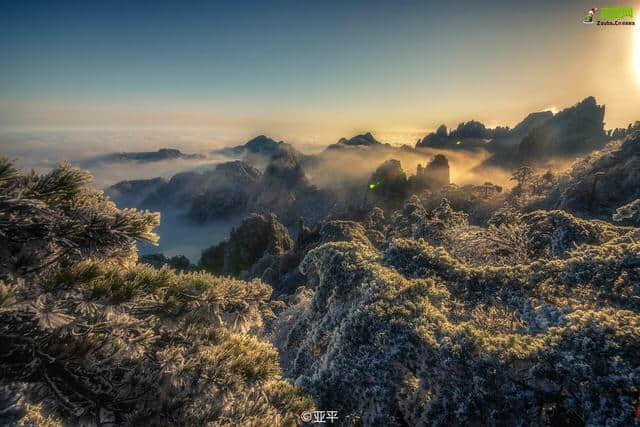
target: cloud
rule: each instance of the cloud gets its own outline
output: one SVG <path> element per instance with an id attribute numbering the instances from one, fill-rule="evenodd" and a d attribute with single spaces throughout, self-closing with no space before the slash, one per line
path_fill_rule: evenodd
<path id="1" fill-rule="evenodd" d="M 230 136 L 213 132 L 200 132 L 108 131 L 68 130 L 60 131 L 3 132 L 0 136 L 0 154 L 16 160 L 17 165 L 24 169 L 33 169 L 39 173 L 47 172 L 62 161 L 68 161 L 79 166 L 84 160 L 115 152 L 155 151 L 161 148 L 177 148 L 185 152 L 209 153 L 211 149 L 235 143 Z M 104 188 L 122 180 L 150 178 L 160 176 L 168 178 L 176 173 L 200 167 L 206 168 L 225 160 L 222 156 L 214 157 L 210 156 L 205 160 L 175 160 L 147 163 L 132 162 L 110 163 L 97 163 L 89 168 L 94 176 L 94 185 L 99 188 Z"/>

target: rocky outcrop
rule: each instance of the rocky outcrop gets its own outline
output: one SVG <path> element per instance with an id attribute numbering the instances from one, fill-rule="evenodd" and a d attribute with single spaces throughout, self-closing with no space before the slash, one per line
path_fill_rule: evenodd
<path id="1" fill-rule="evenodd" d="M 424 168 L 419 163 L 417 167 L 417 173 L 409 179 L 409 183 L 414 191 L 419 191 L 425 189 L 429 189 L 435 191 L 445 186 L 450 184 L 450 170 L 447 157 L 441 154 L 437 154 Z"/>
<path id="2" fill-rule="evenodd" d="M 290 145 L 282 141 L 276 141 L 264 135 L 260 135 L 243 144 L 233 147 L 228 147 L 220 149 L 214 151 L 214 153 L 235 157 L 241 157 L 247 155 L 259 155 L 270 158 L 279 154 L 284 150 L 290 150 L 294 148 Z"/>
<path id="3" fill-rule="evenodd" d="M 148 197 L 157 192 L 166 185 L 168 181 L 159 177 L 150 179 L 123 181 L 115 184 L 105 190 L 112 200 L 116 201 L 119 206 L 127 208 L 137 207 L 142 205 Z"/>
<path id="4" fill-rule="evenodd" d="M 542 165 L 554 158 L 573 158 L 600 148 L 606 143 L 607 137 L 605 133 L 603 120 L 605 110 L 604 106 L 597 105 L 595 98 L 589 97 L 549 118 L 549 112 L 531 115 L 515 128 L 512 136 L 521 139 L 516 148 L 509 148 L 509 144 L 498 144 L 491 150 L 496 154 L 491 158 L 484 163 L 490 166 L 514 167 L 523 164 L 536 165 Z"/>
<path id="5" fill-rule="evenodd" d="M 261 170 L 265 169 L 271 160 L 284 155 L 295 157 L 299 163 L 312 163 L 314 159 L 313 156 L 308 156 L 297 150 L 290 144 L 283 141 L 276 141 L 264 135 L 259 135 L 242 145 L 214 150 L 213 153 L 216 154 L 239 159 Z"/>
<path id="6" fill-rule="evenodd" d="M 122 182 L 108 188 L 104 191 L 120 206 L 134 207 L 157 210 L 174 209 L 185 210 L 190 218 L 197 222 L 204 222 L 226 216 L 243 213 L 252 197 L 257 193 L 262 176 L 259 170 L 241 161 L 218 164 L 215 169 L 204 172 L 185 172 L 174 175 L 169 181 L 159 178 L 150 180 L 128 181 Z"/>
<path id="7" fill-rule="evenodd" d="M 199 264 L 203 268 L 212 273 L 237 277 L 250 278 L 259 277 L 282 255 L 293 247 L 293 243 L 286 229 L 273 214 L 268 215 L 252 214 L 245 218 L 238 227 L 233 229 L 227 239 L 220 243 L 203 251 Z"/>
<path id="8" fill-rule="evenodd" d="M 634 123 L 630 123 L 627 128 L 618 128 L 608 131 L 608 136 L 612 139 L 616 140 L 625 138 L 637 132 L 640 132 L 640 121 L 635 121 Z"/>
<path id="9" fill-rule="evenodd" d="M 602 148 L 612 135 L 604 132 L 604 121 L 605 105 L 598 105 L 594 97 L 587 97 L 582 101 L 554 115 L 550 112 L 533 113 L 528 116 L 510 132 L 506 136 L 492 140 L 486 147 L 493 155 L 485 161 L 481 167 L 493 167 L 514 168 L 524 164 L 536 166 L 543 166 L 553 159 L 560 159 L 565 160 L 574 158 Z M 615 136 L 620 137 L 627 134 L 618 130 Z"/>
<path id="10" fill-rule="evenodd" d="M 447 134 L 447 128 L 444 124 L 438 127 L 436 131 L 429 134 L 417 142 L 416 149 L 423 148 L 448 149 L 450 150 L 469 149 L 473 150 L 481 148 L 485 148 L 486 144 L 489 139 L 507 135 L 509 132 L 508 128 L 497 127 L 496 129 L 487 129 L 484 124 L 474 120 L 470 121 L 460 123 L 457 128 Z"/>
<path id="11" fill-rule="evenodd" d="M 302 188 L 310 185 L 305 172 L 298 158 L 292 152 L 284 151 L 279 153 L 270 161 L 265 170 L 262 181 L 266 191 L 275 190 L 282 188 L 287 189 Z"/>
<path id="12" fill-rule="evenodd" d="M 429 134 L 422 139 L 417 142 L 416 148 L 424 147 L 429 148 L 443 148 L 447 145 L 448 139 L 448 133 L 446 125 L 441 124 L 436 131 Z"/>
<path id="13" fill-rule="evenodd" d="M 393 203 L 404 200 L 408 193 L 408 180 L 399 160 L 391 159 L 381 164 L 372 175 L 369 181 L 369 188 L 374 198 Z"/>
<path id="14" fill-rule="evenodd" d="M 475 120 L 471 120 L 471 121 L 460 123 L 457 128 L 450 133 L 450 138 L 456 138 L 460 139 L 465 138 L 477 138 L 481 139 L 485 138 L 489 138 L 493 136 L 491 130 L 486 128 L 484 124 Z"/>
<path id="15" fill-rule="evenodd" d="M 268 213 L 273 212 L 277 214 L 286 225 L 293 225 L 301 218 L 305 218 L 308 222 L 315 223 L 325 216 L 333 204 L 331 192 L 318 189 L 310 184 L 304 168 L 294 153 L 283 151 L 268 163 L 260 183 L 260 190 L 256 192 L 251 202 L 251 211 Z"/>
<path id="16" fill-rule="evenodd" d="M 553 113 L 550 111 L 545 111 L 541 112 L 531 113 L 513 128 L 512 134 L 518 136 L 523 137 L 530 133 L 534 128 L 538 127 L 553 117 Z"/>
<path id="17" fill-rule="evenodd" d="M 349 139 L 342 138 L 335 144 L 328 148 L 338 148 L 346 146 L 378 146 L 383 145 L 369 132 L 363 134 L 357 135 Z"/>
<path id="18" fill-rule="evenodd" d="M 190 209 L 188 214 L 190 218 L 198 222 L 205 222 L 227 216 L 242 214 L 248 207 L 252 198 L 259 191 L 262 174 L 256 169 L 243 162 L 236 162 L 220 163 L 212 173 L 207 173 L 201 188 L 192 200 Z"/>
<path id="19" fill-rule="evenodd" d="M 597 105 L 594 97 L 589 97 L 572 107 L 562 111 L 549 120 L 535 128 L 524 137 L 518 148 L 517 160 L 518 164 L 541 164 L 552 158 L 563 158 L 585 154 L 602 147 L 606 141 L 606 136 L 604 132 L 604 106 Z"/>

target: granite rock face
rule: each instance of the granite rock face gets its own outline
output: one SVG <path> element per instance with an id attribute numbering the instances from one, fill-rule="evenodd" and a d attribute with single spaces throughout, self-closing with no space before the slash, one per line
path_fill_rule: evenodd
<path id="1" fill-rule="evenodd" d="M 399 160 L 391 159 L 384 162 L 375 170 L 370 179 L 369 189 L 374 198 L 390 204 L 400 203 L 407 197 L 409 189 L 407 177 L 403 169 Z"/>
<path id="2" fill-rule="evenodd" d="M 217 245 L 203 251 L 200 262 L 200 266 L 213 273 L 238 277 L 255 277 L 259 270 L 264 269 L 264 258 L 281 256 L 294 246 L 286 228 L 279 222 L 276 216 L 272 214 L 268 215 L 251 214 L 236 228 L 232 230 L 227 240 L 222 242 Z"/>
<path id="3" fill-rule="evenodd" d="M 253 195 L 257 193 L 262 176 L 259 170 L 241 161 L 234 161 L 217 165 L 215 169 L 204 172 L 185 172 L 174 175 L 169 181 L 159 178 L 149 180 L 127 181 L 116 184 L 106 189 L 106 193 L 118 204 L 122 206 L 159 210 L 161 211 L 167 208 L 180 208 L 186 210 L 190 218 L 197 222 L 204 222 L 226 216 L 243 213 Z"/>
<path id="4" fill-rule="evenodd" d="M 531 114 L 504 137 L 497 138 L 487 145 L 487 149 L 494 154 L 484 162 L 484 166 L 495 166 L 507 168 L 513 168 L 523 165 L 541 166 L 553 159 L 572 159 L 603 147 L 610 137 L 604 130 L 604 117 L 605 109 L 604 105 L 598 105 L 594 97 L 587 97 L 582 101 L 554 115 L 550 112 L 544 112 Z"/>
<path id="5" fill-rule="evenodd" d="M 337 144 L 341 145 L 352 146 L 360 145 L 365 146 L 370 146 L 381 145 L 381 143 L 373 137 L 373 136 L 369 131 L 367 133 L 355 136 L 349 139 L 343 138 L 340 139 Z"/>
<path id="6" fill-rule="evenodd" d="M 294 152 L 298 156 L 302 155 L 289 144 L 282 141 L 276 141 L 264 135 L 260 135 L 241 145 L 232 147 L 228 147 L 216 150 L 212 153 L 239 158 L 243 158 L 251 163 L 252 160 L 258 160 L 259 156 L 263 158 L 262 160 L 267 160 L 282 153 L 284 151 Z"/>
<path id="7" fill-rule="evenodd" d="M 425 189 L 438 190 L 443 187 L 450 184 L 450 170 L 448 160 L 446 156 L 438 153 L 424 168 L 418 163 L 416 175 L 410 178 L 409 180 L 412 187 L 419 190 Z"/>
<path id="8" fill-rule="evenodd" d="M 558 113 L 551 119 L 532 129 L 522 140 L 518 148 L 517 160 L 518 164 L 539 164 L 551 158 L 563 158 L 586 154 L 596 149 L 602 148 L 606 141 L 603 122 L 605 110 L 604 106 L 597 105 L 595 98 L 589 97 L 579 103 Z"/>

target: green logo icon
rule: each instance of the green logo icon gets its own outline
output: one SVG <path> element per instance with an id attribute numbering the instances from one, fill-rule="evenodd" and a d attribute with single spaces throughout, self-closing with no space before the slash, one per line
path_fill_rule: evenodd
<path id="1" fill-rule="evenodd" d="M 601 9 L 594 7 L 589 9 L 584 17 L 582 22 L 586 24 L 591 24 L 596 22 L 595 17 L 596 13 L 600 12 L 599 20 L 596 21 L 598 25 L 634 25 L 634 22 L 628 18 L 633 18 L 633 12 L 632 7 L 603 7 Z"/>
<path id="2" fill-rule="evenodd" d="M 593 19 L 598 9 L 594 7 L 595 8 L 592 8 L 588 11 L 583 20 L 583 23 L 587 24 L 591 24 L 593 23 Z"/>
<path id="3" fill-rule="evenodd" d="M 601 9 L 600 16 L 601 19 L 615 19 L 632 18 L 633 16 L 632 7 L 607 7 Z"/>

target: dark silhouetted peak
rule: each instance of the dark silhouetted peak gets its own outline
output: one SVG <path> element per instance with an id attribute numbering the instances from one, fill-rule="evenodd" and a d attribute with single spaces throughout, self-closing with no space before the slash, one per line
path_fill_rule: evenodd
<path id="1" fill-rule="evenodd" d="M 177 149 L 167 148 L 162 148 L 155 152 L 148 152 L 116 153 L 113 155 L 125 160 L 148 161 L 157 161 L 175 159 L 200 159 L 205 157 L 197 154 L 186 154 Z"/>
<path id="2" fill-rule="evenodd" d="M 290 151 L 284 150 L 271 159 L 265 171 L 263 181 L 266 187 L 271 187 L 275 186 L 285 188 L 293 188 L 302 185 L 307 185 L 308 183 L 305 172 L 298 158 Z"/>
<path id="3" fill-rule="evenodd" d="M 554 157 L 573 157 L 590 152 L 603 146 L 606 141 L 606 136 L 603 123 L 605 107 L 596 104 L 595 98 L 589 97 L 571 107 L 563 110 L 539 126 L 532 129 L 522 140 L 518 149 L 517 160 L 519 164 L 538 164 Z"/>
<path id="4" fill-rule="evenodd" d="M 441 168 L 443 167 L 448 168 L 449 166 L 448 159 L 445 155 L 441 154 L 436 154 L 433 158 L 427 165 L 427 169 L 434 168 Z"/>
<path id="5" fill-rule="evenodd" d="M 456 129 L 451 132 L 450 137 L 457 138 L 487 138 L 491 137 L 491 132 L 487 129 L 483 123 L 473 120 L 461 123 L 460 123 Z"/>
<path id="6" fill-rule="evenodd" d="M 542 124 L 553 117 L 553 113 L 550 111 L 539 112 L 531 113 L 524 118 L 519 124 L 514 127 L 512 132 L 514 135 L 518 135 L 523 136 L 530 132 L 534 128 Z"/>
<path id="7" fill-rule="evenodd" d="M 418 163 L 416 175 L 410 178 L 410 184 L 415 191 L 419 191 L 426 188 L 433 190 L 437 190 L 450 183 L 450 170 L 447 157 L 441 154 L 437 154 L 432 159 L 424 168 Z"/>
<path id="8" fill-rule="evenodd" d="M 182 188 L 186 188 L 192 203 L 188 214 L 190 218 L 198 222 L 202 223 L 231 215 L 237 215 L 245 211 L 249 200 L 258 189 L 262 175 L 259 170 L 241 161 L 235 161 L 219 164 L 214 170 L 202 175 L 198 175 L 193 183 L 185 182 Z"/>
<path id="9" fill-rule="evenodd" d="M 112 153 L 88 159 L 79 163 L 84 167 L 89 167 L 101 163 L 112 163 L 133 161 L 138 162 L 151 162 L 173 160 L 179 159 L 194 160 L 204 159 L 205 156 L 198 154 L 186 154 L 177 149 L 167 148 L 163 148 L 153 152 L 126 152 Z"/>
<path id="10" fill-rule="evenodd" d="M 426 147 L 437 148 L 441 148 L 445 146 L 448 141 L 448 133 L 446 125 L 443 124 L 438 127 L 436 131 L 428 134 L 423 139 L 418 141 L 415 148 Z"/>
<path id="11" fill-rule="evenodd" d="M 466 149 L 476 149 L 485 146 L 485 140 L 493 137 L 495 133 L 503 134 L 508 132 L 508 128 L 487 129 L 484 124 L 477 121 L 471 120 L 472 121 L 460 123 L 456 129 L 447 134 L 447 129 L 444 124 L 438 127 L 436 131 L 429 134 L 416 144 L 416 149 L 421 147 L 428 148 Z"/>
<path id="12" fill-rule="evenodd" d="M 367 131 L 367 133 L 355 136 L 350 139 L 342 138 L 338 141 L 338 144 L 350 146 L 366 146 L 381 145 L 381 143 L 375 139 L 371 133 Z"/>
<path id="13" fill-rule="evenodd" d="M 399 160 L 391 159 L 381 164 L 372 175 L 369 182 L 369 188 L 372 193 L 377 196 L 392 202 L 402 201 L 406 197 L 408 189 L 408 180 Z"/>
<path id="14" fill-rule="evenodd" d="M 588 107 L 592 108 L 594 107 L 598 107 L 596 100 L 594 96 L 588 96 L 588 97 L 576 104 L 574 108 L 577 107 Z"/>
<path id="15" fill-rule="evenodd" d="M 271 155 L 276 153 L 279 149 L 279 147 L 282 142 L 278 142 L 264 135 L 260 135 L 247 142 L 244 146 L 245 149 L 253 153 L 264 154 Z"/>
<path id="16" fill-rule="evenodd" d="M 629 135 L 631 135 L 635 133 L 640 132 L 640 121 L 635 121 L 632 125 L 631 123 L 625 128 L 616 128 L 609 131 L 609 137 L 612 139 L 623 139 Z"/>
<path id="17" fill-rule="evenodd" d="M 240 158 L 262 169 L 270 159 L 280 156 L 283 152 L 287 152 L 301 160 L 305 157 L 302 153 L 298 151 L 291 145 L 282 141 L 278 142 L 264 135 L 259 135 L 242 145 L 220 149 L 213 151 L 217 154 L 233 157 Z"/>
<path id="18" fill-rule="evenodd" d="M 485 166 L 498 166 L 508 168 L 513 168 L 525 164 L 537 166 L 544 166 L 553 158 L 571 159 L 602 148 L 609 138 L 621 139 L 627 135 L 626 131 L 618 130 L 608 133 L 604 132 L 604 122 L 605 106 L 597 104 L 595 98 L 590 96 L 572 106 L 561 111 L 554 115 L 551 111 L 538 112 L 530 114 L 510 132 L 503 138 L 496 138 L 487 145 L 487 149 L 494 154 L 482 164 Z"/>
<path id="19" fill-rule="evenodd" d="M 376 170 L 372 176 L 372 181 L 380 180 L 390 182 L 392 182 L 406 178 L 405 172 L 403 170 L 401 166 L 401 161 L 394 159 L 389 159 L 382 163 Z"/>
<path id="20" fill-rule="evenodd" d="M 159 156 L 172 157 L 178 157 L 182 154 L 179 149 L 162 148 L 157 151 L 157 152 Z"/>

